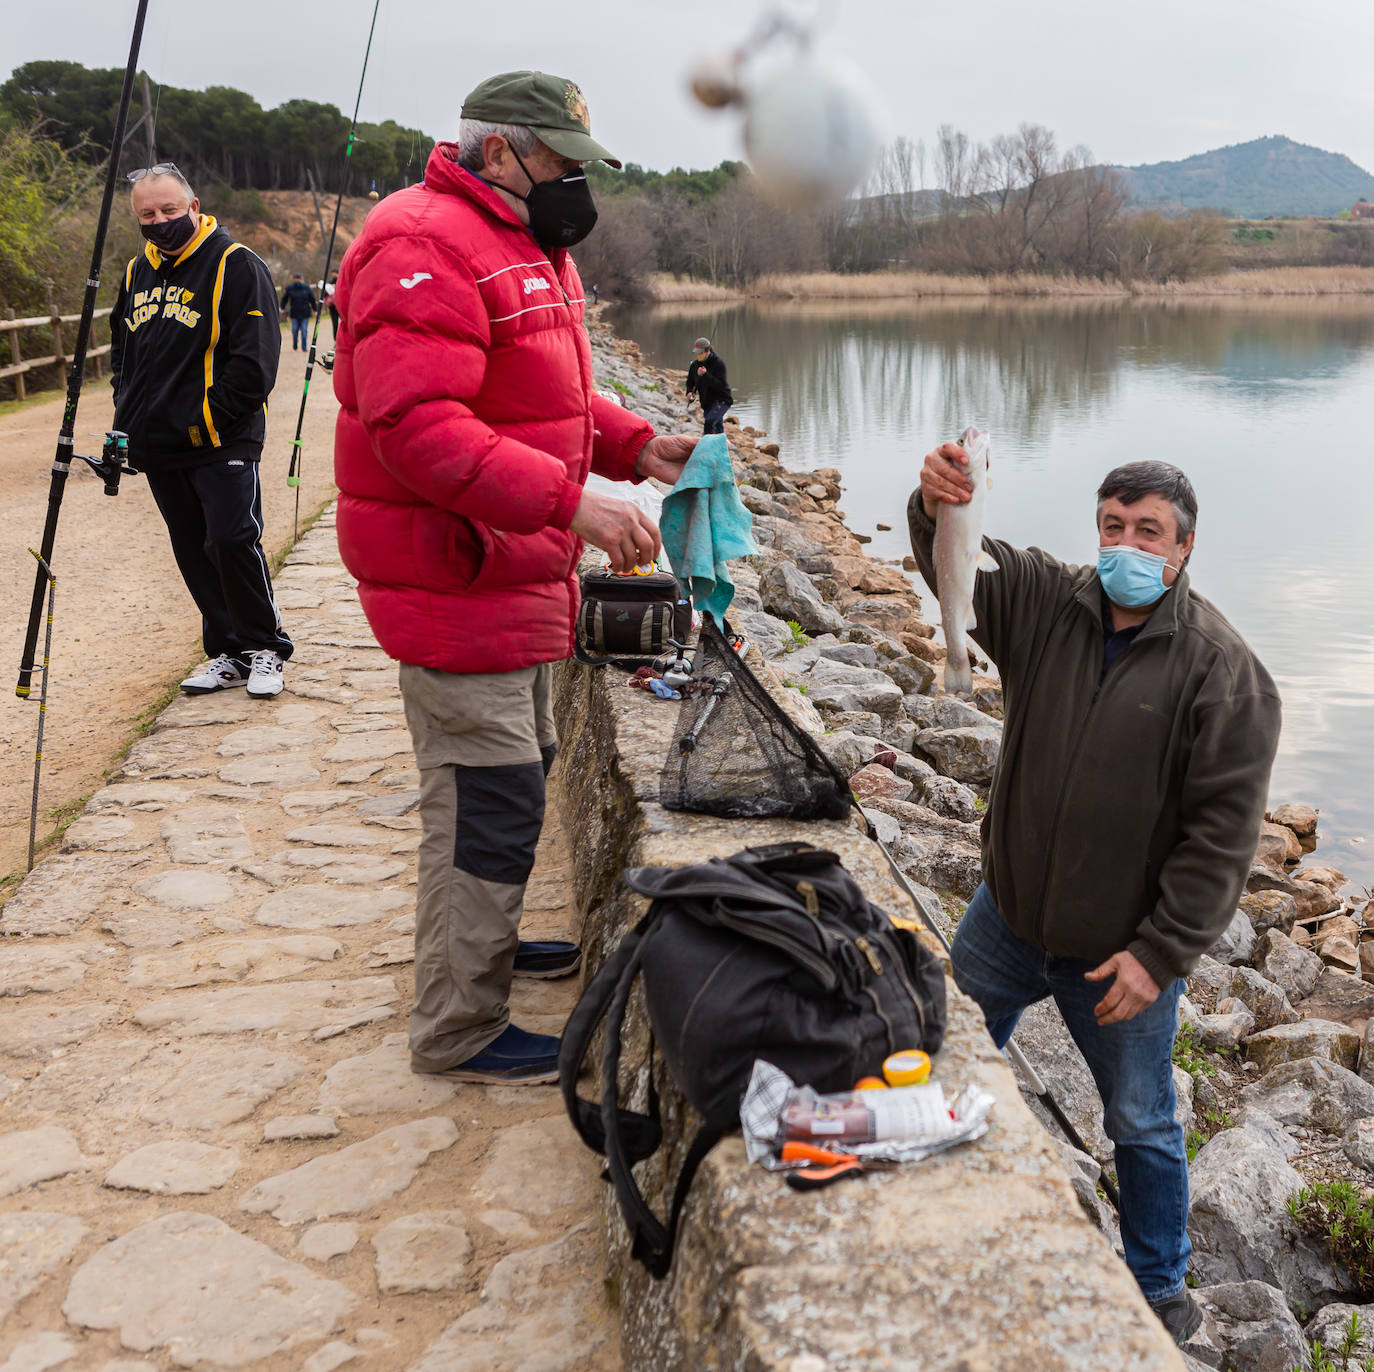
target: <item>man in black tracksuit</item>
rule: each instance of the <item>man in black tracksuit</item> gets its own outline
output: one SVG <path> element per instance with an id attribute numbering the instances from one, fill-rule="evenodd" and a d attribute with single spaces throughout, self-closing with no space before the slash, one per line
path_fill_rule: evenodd
<path id="1" fill-rule="evenodd" d="M 265 263 L 199 211 L 199 201 L 174 165 L 162 164 L 133 175 L 132 207 L 148 246 L 128 264 L 111 318 L 115 427 L 129 434 L 129 463 L 144 473 L 168 528 L 178 566 L 203 618 L 203 641 L 210 663 L 180 684 L 190 694 L 206 693 L 246 683 L 250 695 L 264 699 L 280 693 L 292 643 L 282 628 L 261 543 L 262 517 L 259 460 L 265 433 L 266 402 L 275 380 L 281 345 L 275 288 Z"/>
<path id="2" fill-rule="evenodd" d="M 723 418 L 733 403 L 733 395 L 727 381 L 726 368 L 722 358 L 712 349 L 709 339 L 699 337 L 694 344 L 694 358 L 688 369 L 686 381 L 686 393 L 690 400 L 694 396 L 699 400 L 704 416 L 703 434 L 723 433 Z"/>

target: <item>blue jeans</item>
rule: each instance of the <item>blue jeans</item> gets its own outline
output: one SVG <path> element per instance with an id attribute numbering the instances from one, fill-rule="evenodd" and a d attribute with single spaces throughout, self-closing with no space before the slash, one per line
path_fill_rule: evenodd
<path id="1" fill-rule="evenodd" d="M 704 414 L 703 435 L 723 433 L 723 418 L 732 405 L 727 401 L 719 401 L 712 405 Z"/>
<path id="2" fill-rule="evenodd" d="M 292 341 L 293 351 L 296 347 L 298 340 L 300 348 L 308 348 L 307 333 L 309 317 L 298 319 L 293 317 L 291 321 Z"/>
<path id="3" fill-rule="evenodd" d="M 1182 1291 L 1191 1246 L 1186 1227 L 1189 1204 L 1187 1161 L 1182 1130 L 1174 1119 L 1175 1099 L 1172 1077 L 1172 1052 L 1183 980 L 1177 978 L 1152 1004 L 1131 1020 L 1099 1027 L 1092 1011 L 1112 983 L 1087 981 L 1083 975 L 1096 964 L 1086 960 L 1054 956 L 1013 934 L 1001 917 L 985 885 L 980 885 L 959 925 L 952 952 L 954 978 L 959 988 L 981 1006 L 991 1035 L 1000 1050 L 1008 1042 L 1025 1007 L 1052 995 L 1071 1037 L 1084 1056 L 1103 1102 L 1105 1131 L 1114 1144 L 1121 1205 L 1121 1231 L 1127 1264 L 1148 1301 L 1158 1301 Z"/>

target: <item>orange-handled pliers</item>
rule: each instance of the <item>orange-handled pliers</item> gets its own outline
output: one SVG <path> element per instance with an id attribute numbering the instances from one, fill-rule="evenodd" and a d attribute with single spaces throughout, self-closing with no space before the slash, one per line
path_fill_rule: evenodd
<path id="1" fill-rule="evenodd" d="M 838 1152 L 803 1142 L 788 1142 L 783 1145 L 781 1160 L 784 1164 L 809 1164 L 787 1173 L 786 1184 L 792 1189 L 801 1191 L 819 1189 L 846 1178 L 863 1176 L 865 1161 L 856 1155 Z"/>

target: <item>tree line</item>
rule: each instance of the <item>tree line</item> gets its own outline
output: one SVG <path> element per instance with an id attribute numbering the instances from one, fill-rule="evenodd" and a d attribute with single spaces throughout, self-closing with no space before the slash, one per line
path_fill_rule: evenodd
<path id="1" fill-rule="evenodd" d="M 156 84 L 140 73 L 125 143 L 126 170 L 163 161 L 174 161 L 193 182 L 219 182 L 239 188 L 307 190 L 338 193 L 349 164 L 349 190 L 358 195 L 375 188 L 382 195 L 419 179 L 435 141 L 418 129 L 405 128 L 393 121 L 359 125 L 351 154 L 345 159 L 350 120 L 333 105 L 295 98 L 267 111 L 247 92 L 219 85 L 201 91 Z M 48 139 L 79 162 L 104 163 L 112 140 L 124 74 L 122 69 L 90 69 L 76 62 L 44 60 L 23 64 L 0 87 L 0 128 L 24 128 Z"/>
<path id="2" fill-rule="evenodd" d="M 1123 281 L 1182 279 L 1224 270 L 1228 226 L 1220 215 L 1202 211 L 1175 217 L 1130 211 L 1126 184 L 1113 169 L 1096 163 L 1084 147 L 1059 152 L 1054 134 L 1042 126 L 1023 123 L 1016 132 L 977 144 L 948 124 L 941 127 L 932 146 L 902 137 L 885 147 L 869 180 L 856 197 L 839 205 L 783 214 L 769 206 L 743 163 L 724 163 L 713 173 L 654 173 L 630 164 L 622 176 L 596 165 L 590 172 L 602 214 L 597 229 L 576 254 L 586 280 L 628 296 L 639 294 L 652 271 L 742 288 L 762 274 L 825 270 L 844 273 L 899 269 L 984 275 L 1015 273 L 1067 274 Z"/>

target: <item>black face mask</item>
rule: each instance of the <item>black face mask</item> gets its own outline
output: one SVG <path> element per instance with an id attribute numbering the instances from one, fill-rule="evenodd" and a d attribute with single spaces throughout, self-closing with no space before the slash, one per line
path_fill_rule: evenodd
<path id="1" fill-rule="evenodd" d="M 164 253 L 174 253 L 180 248 L 186 245 L 194 235 L 199 217 L 188 213 L 175 219 L 154 223 L 140 223 L 140 231 L 143 237 Z"/>
<path id="2" fill-rule="evenodd" d="M 536 183 L 512 146 L 511 151 L 520 167 L 532 184 L 524 199 L 529 215 L 531 233 L 540 246 L 548 250 L 571 247 L 586 238 L 596 224 L 598 215 L 584 170 L 579 168 L 551 181 Z"/>

